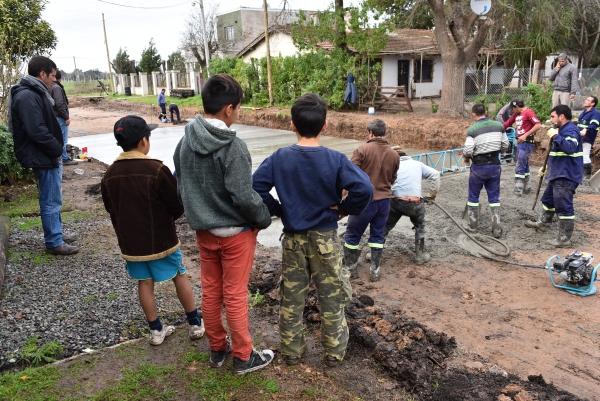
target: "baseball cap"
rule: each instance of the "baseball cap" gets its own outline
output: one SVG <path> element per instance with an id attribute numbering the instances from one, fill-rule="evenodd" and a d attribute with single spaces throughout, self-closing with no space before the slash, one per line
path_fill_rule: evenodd
<path id="1" fill-rule="evenodd" d="M 114 126 L 114 135 L 118 146 L 135 144 L 148 134 L 149 136 L 151 131 L 158 127 L 158 124 L 147 124 L 145 120 L 139 116 L 127 115 L 117 121 Z"/>
<path id="2" fill-rule="evenodd" d="M 567 59 L 567 54 L 565 53 L 560 53 L 558 57 L 559 60 L 562 60 Z"/>
<path id="3" fill-rule="evenodd" d="M 518 98 L 515 98 L 511 100 L 510 104 L 511 108 L 514 107 L 524 107 L 524 102 L 522 99 Z"/>

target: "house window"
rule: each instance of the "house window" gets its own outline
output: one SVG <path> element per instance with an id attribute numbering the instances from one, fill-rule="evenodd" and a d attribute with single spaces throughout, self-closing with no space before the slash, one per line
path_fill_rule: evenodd
<path id="1" fill-rule="evenodd" d="M 225 30 L 225 40 L 229 41 L 233 41 L 234 39 L 234 31 L 233 26 L 228 26 L 224 28 Z"/>
<path id="2" fill-rule="evenodd" d="M 424 82 L 433 82 L 433 60 L 419 60 L 415 60 L 414 72 L 414 76 L 413 80 L 415 83 Z"/>

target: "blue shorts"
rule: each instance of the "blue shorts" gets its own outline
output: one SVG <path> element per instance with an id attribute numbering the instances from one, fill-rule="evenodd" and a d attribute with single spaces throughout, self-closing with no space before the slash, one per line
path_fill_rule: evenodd
<path id="1" fill-rule="evenodd" d="M 174 278 L 178 274 L 184 274 L 186 270 L 182 263 L 182 254 L 180 248 L 175 252 L 163 258 L 156 260 L 141 262 L 126 261 L 126 269 L 131 278 L 137 280 L 145 280 L 152 279 L 156 282 L 163 282 Z"/>

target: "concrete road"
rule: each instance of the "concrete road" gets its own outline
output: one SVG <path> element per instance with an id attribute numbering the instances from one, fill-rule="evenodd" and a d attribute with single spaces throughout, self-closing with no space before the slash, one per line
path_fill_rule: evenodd
<path id="1" fill-rule="evenodd" d="M 251 126 L 239 125 L 235 124 L 231 127 L 236 130 L 238 136 L 245 141 L 251 154 L 253 171 L 257 169 L 261 162 L 277 149 L 294 144 L 297 140 L 294 132 Z M 122 151 L 117 145 L 113 133 L 69 138 L 69 143 L 80 148 L 88 147 L 88 156 L 110 165 Z M 159 159 L 173 171 L 174 166 L 172 157 L 176 146 L 184 133 L 184 125 L 171 126 L 173 127 L 159 128 L 152 131 L 150 156 Z M 322 145 L 339 151 L 350 157 L 352 153 L 363 141 L 324 136 L 321 140 Z M 272 247 L 280 247 L 279 238 L 283 227 L 279 218 L 274 218 L 271 226 L 267 229 L 260 232 L 258 238 L 259 242 L 265 246 Z M 422 153 L 418 149 L 404 149 L 409 154 Z M 409 219 L 402 219 L 401 222 L 411 227 Z M 346 218 L 339 223 L 344 231 Z M 402 220 L 407 220 L 407 224 Z"/>

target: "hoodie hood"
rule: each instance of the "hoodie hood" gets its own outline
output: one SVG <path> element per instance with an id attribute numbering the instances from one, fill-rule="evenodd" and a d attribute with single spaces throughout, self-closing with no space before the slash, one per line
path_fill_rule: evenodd
<path id="1" fill-rule="evenodd" d="M 206 121 L 201 115 L 197 115 L 194 121 L 185 126 L 185 143 L 196 153 L 204 155 L 213 153 L 219 149 L 230 144 L 236 136 L 236 132 L 234 130 L 217 128 Z"/>

